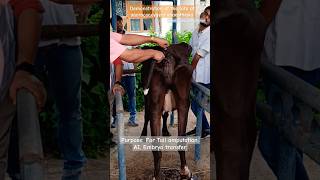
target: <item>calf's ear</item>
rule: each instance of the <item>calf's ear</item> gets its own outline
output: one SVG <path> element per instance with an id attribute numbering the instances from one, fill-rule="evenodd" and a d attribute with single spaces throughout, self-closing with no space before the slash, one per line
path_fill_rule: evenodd
<path id="1" fill-rule="evenodd" d="M 184 43 L 174 44 L 168 47 L 167 51 L 171 53 L 176 59 L 180 60 L 180 62 L 187 63 L 188 63 L 188 59 L 190 54 L 192 51 L 192 49 L 190 45 L 186 43 L 182 42 Z"/>

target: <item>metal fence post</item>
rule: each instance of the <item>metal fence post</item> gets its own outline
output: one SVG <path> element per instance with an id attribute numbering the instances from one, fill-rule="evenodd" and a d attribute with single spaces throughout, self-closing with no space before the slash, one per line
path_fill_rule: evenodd
<path id="1" fill-rule="evenodd" d="M 37 106 L 36 103 L 35 98 L 30 92 L 25 89 L 20 89 L 17 94 L 17 125 L 18 129 L 19 149 L 19 157 L 20 161 L 21 175 L 23 180 L 44 180 L 43 154 L 43 150 L 42 146 L 40 129 Z"/>
<path id="2" fill-rule="evenodd" d="M 170 117 L 170 126 L 173 127 L 174 125 L 174 112 L 171 112 Z"/>
<path id="3" fill-rule="evenodd" d="M 202 119 L 203 109 L 201 109 L 197 114 L 196 132 L 196 136 L 200 137 L 201 140 L 202 128 Z M 195 160 L 196 162 L 200 160 L 201 158 L 201 143 L 199 144 L 195 144 Z"/>
<path id="4" fill-rule="evenodd" d="M 192 100 L 196 101 L 196 103 L 204 109 L 201 109 L 196 116 L 197 120 L 196 127 L 196 136 L 200 137 L 200 142 L 199 144 L 195 144 L 195 161 L 198 162 L 201 158 L 201 145 L 202 125 L 202 115 L 204 112 L 204 110 L 208 111 L 210 114 L 210 90 L 207 88 L 193 81 L 192 82 L 192 87 L 190 95 L 191 95 Z"/>
<path id="5" fill-rule="evenodd" d="M 116 111 L 116 115 L 118 119 L 117 123 L 118 141 L 118 157 L 119 175 L 119 180 L 126 180 L 126 170 L 125 153 L 125 144 L 120 143 L 121 141 L 121 139 L 124 135 L 124 130 L 123 111 L 123 106 L 122 97 L 120 93 L 121 92 L 116 92 L 115 95 Z"/>

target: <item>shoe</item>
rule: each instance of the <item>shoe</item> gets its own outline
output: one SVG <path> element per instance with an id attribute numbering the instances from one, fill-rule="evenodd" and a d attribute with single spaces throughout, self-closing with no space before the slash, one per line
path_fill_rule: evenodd
<path id="1" fill-rule="evenodd" d="M 111 128 L 115 128 L 116 127 L 114 122 L 113 124 L 112 122 L 111 127 Z"/>
<path id="2" fill-rule="evenodd" d="M 204 138 L 208 136 L 209 134 L 210 136 L 210 133 L 206 131 L 205 131 L 203 132 L 202 133 L 201 138 Z"/>
<path id="3" fill-rule="evenodd" d="M 136 127 L 139 126 L 137 123 L 129 121 L 128 124 L 128 126 Z"/>
<path id="4" fill-rule="evenodd" d="M 187 136 L 190 135 L 196 134 L 196 128 L 194 128 L 194 129 L 186 133 Z"/>

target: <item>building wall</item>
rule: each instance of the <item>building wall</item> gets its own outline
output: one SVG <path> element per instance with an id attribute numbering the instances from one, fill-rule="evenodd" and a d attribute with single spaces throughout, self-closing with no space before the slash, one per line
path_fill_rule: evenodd
<path id="1" fill-rule="evenodd" d="M 199 18 L 200 14 L 205 8 L 206 7 L 210 5 L 210 0 L 177 0 L 177 4 L 178 6 L 185 5 L 194 5 L 194 18 L 177 18 L 177 30 L 178 32 L 187 31 L 193 31 L 198 26 L 199 22 Z M 164 37 L 166 33 L 172 30 L 172 18 L 155 18 L 153 19 L 154 23 L 154 31 L 160 35 L 162 37 Z M 153 1 L 153 5 L 155 6 L 160 5 L 172 5 L 172 2 L 166 1 Z M 149 31 L 139 32 L 131 32 L 128 28 L 128 33 L 147 35 Z M 130 19 L 125 16 L 123 16 L 125 24 L 126 22 L 128 27 L 129 29 L 130 27 Z M 119 2 L 117 5 L 117 11 L 121 11 L 121 10 L 125 11 L 125 5 L 119 8 L 121 5 Z M 121 15 L 125 15 L 127 13 L 123 12 L 117 12 L 117 14 Z M 125 0 L 123 0 L 124 2 L 129 3 L 129 1 Z M 111 18 L 111 14 L 110 12 L 110 16 Z"/>

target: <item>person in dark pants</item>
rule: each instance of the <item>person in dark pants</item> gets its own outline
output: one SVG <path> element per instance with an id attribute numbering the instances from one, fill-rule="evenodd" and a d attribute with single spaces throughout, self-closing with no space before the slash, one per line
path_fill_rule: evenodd
<path id="1" fill-rule="evenodd" d="M 292 1 L 286 0 L 273 0 L 264 2 L 274 10 L 270 14 L 270 24 L 267 30 L 262 56 L 262 60 L 267 61 L 282 68 L 288 72 L 298 77 L 311 85 L 316 86 L 320 83 L 320 59 L 319 29 L 320 25 L 319 21 L 320 15 L 318 8 L 320 4 L 319 0 L 311 0 L 307 1 L 299 0 Z M 309 178 L 303 163 L 303 153 L 287 140 L 284 136 L 281 128 L 271 127 L 267 123 L 262 122 L 258 145 L 262 155 L 278 180 L 308 180 Z M 279 126 L 285 123 L 285 127 L 307 129 L 303 124 L 302 120 L 312 122 L 314 115 L 312 108 L 308 106 L 292 95 L 288 92 L 282 89 L 269 79 L 265 79 L 267 103 L 270 105 L 273 111 L 280 119 Z"/>
<path id="2" fill-rule="evenodd" d="M 62 180 L 79 180 L 81 176 L 83 168 L 86 162 L 86 158 L 82 148 L 82 143 L 83 139 L 82 132 L 81 105 L 81 91 L 82 63 L 83 59 L 81 49 L 80 47 L 81 41 L 79 37 L 75 37 L 73 38 L 60 38 L 40 41 L 37 56 L 35 62 L 35 67 L 47 76 L 48 93 L 52 98 L 55 103 L 57 118 L 57 136 L 59 149 L 63 157 L 63 167 Z M 45 10 L 42 21 L 42 25 L 52 25 L 73 24 L 77 23 L 73 7 L 73 5 L 63 5 L 47 0 L 40 0 Z"/>
<path id="3" fill-rule="evenodd" d="M 257 132 L 255 115 L 256 99 L 256 93 L 259 73 L 260 57 L 263 46 L 264 35 L 266 24 L 265 19 L 255 7 L 251 0 L 226 0 L 224 1 L 216 1 L 214 14 L 213 43 L 213 80 L 214 84 L 213 105 L 213 121 L 215 128 L 215 136 L 213 139 L 213 145 L 216 161 L 217 179 L 222 180 L 248 180 L 250 164 L 253 151 L 255 144 Z"/>
<path id="4" fill-rule="evenodd" d="M 20 1 L 9 0 L 9 1 L 0 1 L 0 84 L 0 164 L 0 179 L 5 180 L 5 175 L 8 165 L 11 166 L 12 162 L 8 160 L 9 145 L 14 147 L 19 143 L 11 139 L 12 136 L 17 134 L 11 134 L 12 127 L 16 127 L 15 119 L 17 111 L 16 104 L 17 93 L 19 89 L 25 88 L 34 96 L 39 109 L 43 108 L 46 100 L 46 94 L 45 89 L 41 81 L 40 82 L 33 70 L 34 68 L 34 61 L 37 50 L 37 46 L 41 32 L 41 15 L 43 11 L 43 8 L 39 0 L 18 0 Z M 18 149 L 16 148 L 12 150 L 18 154 Z"/>

